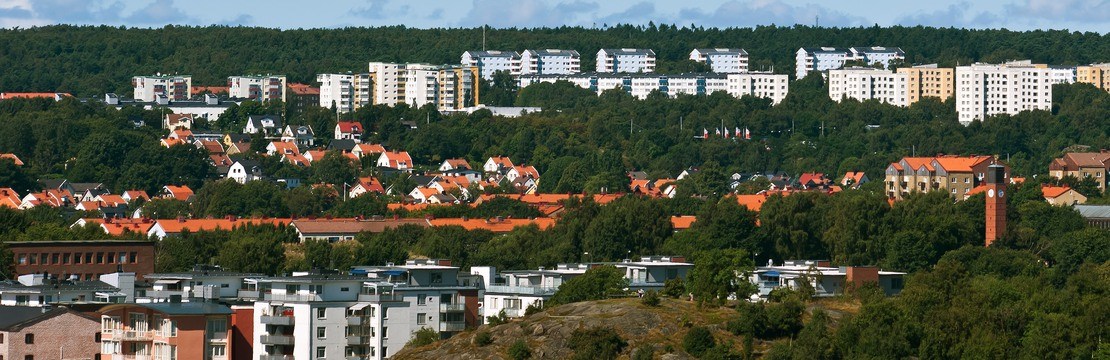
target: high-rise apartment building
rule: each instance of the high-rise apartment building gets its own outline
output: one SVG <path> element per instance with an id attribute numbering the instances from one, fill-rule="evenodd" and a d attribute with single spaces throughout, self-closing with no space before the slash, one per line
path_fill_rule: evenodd
<path id="1" fill-rule="evenodd" d="M 177 101 L 187 100 L 191 98 L 192 80 L 191 76 L 187 75 L 166 75 L 159 74 L 151 76 L 137 76 L 133 77 L 132 82 L 134 89 L 134 100 L 144 102 L 157 102 L 159 97 L 163 97 L 168 100 Z"/>
<path id="2" fill-rule="evenodd" d="M 521 55 L 514 51 L 486 50 L 484 51 L 467 51 L 462 54 L 461 59 L 461 64 L 465 67 L 477 67 L 482 78 L 486 80 L 492 80 L 495 73 L 503 71 L 515 76 L 519 75 L 521 63 Z"/>
<path id="3" fill-rule="evenodd" d="M 690 56 L 690 60 L 705 63 L 710 67 L 711 71 L 718 73 L 743 73 L 748 71 L 749 65 L 749 58 L 748 54 L 744 49 L 738 48 L 696 48 L 691 51 Z"/>
<path id="4" fill-rule="evenodd" d="M 539 50 L 525 50 L 521 53 L 520 68 L 519 75 L 563 75 L 576 74 L 581 72 L 581 65 L 580 54 L 575 50 L 547 49 Z"/>
<path id="5" fill-rule="evenodd" d="M 259 101 L 266 101 L 277 100 L 286 101 L 286 76 L 282 75 L 260 75 L 256 76 L 234 76 L 228 77 L 228 95 L 232 98 L 247 99 Z"/>
<path id="6" fill-rule="evenodd" d="M 831 99 L 838 102 L 845 98 L 855 99 L 860 101 L 875 100 L 885 103 L 898 106 L 907 106 L 907 75 L 903 73 L 896 73 L 886 70 L 864 67 L 853 67 L 844 69 L 834 69 L 828 71 L 828 81 L 829 95 Z"/>
<path id="7" fill-rule="evenodd" d="M 596 71 L 600 73 L 650 73 L 655 71 L 656 63 L 656 56 L 653 50 L 649 49 L 643 49 L 623 48 L 619 49 L 603 48 L 598 51 L 596 59 Z"/>
<path id="8" fill-rule="evenodd" d="M 959 120 L 964 126 L 976 120 L 982 120 L 991 115 L 1006 114 L 1012 115 L 1026 110 L 1051 110 L 1053 77 L 1052 72 L 1047 66 L 1031 64 L 1027 61 L 998 64 L 977 64 L 956 67 L 956 104 Z"/>
<path id="9" fill-rule="evenodd" d="M 906 99 L 906 105 L 912 105 L 923 98 L 928 97 L 936 98 L 943 101 L 953 97 L 955 93 L 955 68 L 941 68 L 934 64 L 922 65 L 897 69 L 898 74 L 906 74 L 906 84 L 907 88 Z"/>

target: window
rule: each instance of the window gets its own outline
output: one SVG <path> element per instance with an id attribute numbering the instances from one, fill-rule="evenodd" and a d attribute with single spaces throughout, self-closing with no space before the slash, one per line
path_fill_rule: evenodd
<path id="1" fill-rule="evenodd" d="M 93 253 L 85 253 L 85 258 L 84 263 L 88 264 L 92 264 L 93 262 Z"/>
<path id="2" fill-rule="evenodd" d="M 25 335 L 25 344 L 34 344 L 34 335 L 33 333 L 29 333 Z"/>
<path id="3" fill-rule="evenodd" d="M 64 255 L 63 253 L 63 258 L 62 262 L 65 264 L 70 264 L 71 262 L 71 254 L 69 253 L 65 253 Z"/>
<path id="4" fill-rule="evenodd" d="M 426 324 L 427 314 L 425 313 L 418 313 L 417 316 L 417 325 L 424 325 Z"/>
<path id="5" fill-rule="evenodd" d="M 3 344 L 4 342 L 4 338 L 5 334 L 4 333 L 0 333 L 0 344 Z"/>
<path id="6" fill-rule="evenodd" d="M 324 347 L 317 347 L 316 350 L 316 358 L 321 359 L 327 358 L 326 357 L 326 348 Z"/>
<path id="7" fill-rule="evenodd" d="M 383 325 L 382 330 L 382 335 L 383 339 L 388 339 L 388 327 L 384 327 Z M 383 347 L 383 349 L 383 354 L 385 351 Z"/>
<path id="8" fill-rule="evenodd" d="M 31 254 L 29 255 L 30 265 L 34 265 L 38 264 L 38 258 L 36 254 Z"/>
<path id="9" fill-rule="evenodd" d="M 34 359 L 33 355 L 25 355 L 24 360 L 34 360 Z"/>
<path id="10" fill-rule="evenodd" d="M 53 253 L 51 257 L 51 263 L 54 264 L 60 264 L 59 258 L 59 254 L 57 253 Z"/>
<path id="11" fill-rule="evenodd" d="M 326 308 L 317 308 L 316 310 L 317 318 L 320 319 L 326 319 Z"/>
<path id="12" fill-rule="evenodd" d="M 340 290 L 342 292 L 349 292 L 349 287 L 341 287 Z"/>
<path id="13" fill-rule="evenodd" d="M 99 264 L 103 264 L 104 262 L 104 253 L 100 252 L 96 253 L 96 263 Z"/>
<path id="14" fill-rule="evenodd" d="M 316 335 L 318 339 L 325 339 L 326 337 L 326 327 L 317 327 L 316 331 Z"/>
<path id="15" fill-rule="evenodd" d="M 420 305 L 425 305 L 426 303 L 426 294 L 418 294 L 417 297 L 417 304 Z"/>
<path id="16" fill-rule="evenodd" d="M 25 254 L 20 254 L 19 257 L 18 264 L 22 265 L 26 265 L 28 262 L 27 255 Z"/>
<path id="17" fill-rule="evenodd" d="M 129 257 L 130 259 L 129 263 L 137 263 L 138 261 L 137 252 L 131 252 Z"/>
<path id="18" fill-rule="evenodd" d="M 226 357 L 226 345 L 211 345 L 209 351 L 211 358 Z"/>

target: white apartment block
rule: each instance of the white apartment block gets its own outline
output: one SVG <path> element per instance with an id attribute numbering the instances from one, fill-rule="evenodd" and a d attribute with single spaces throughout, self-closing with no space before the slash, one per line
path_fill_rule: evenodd
<path id="1" fill-rule="evenodd" d="M 655 90 L 672 97 L 680 95 L 707 95 L 719 91 L 726 92 L 735 97 L 741 97 L 747 95 L 771 99 L 773 104 L 777 104 L 784 99 L 788 91 L 788 75 L 766 73 L 704 74 L 683 74 L 675 75 L 586 73 L 574 75 L 521 76 L 519 80 L 522 88 L 540 82 L 566 81 L 599 94 L 607 90 L 620 89 L 640 99 L 644 99 Z"/>
<path id="2" fill-rule="evenodd" d="M 908 75 L 903 73 L 895 73 L 889 70 L 861 67 L 850 67 L 852 68 L 828 70 L 828 77 L 829 97 L 833 100 L 838 102 L 846 98 L 855 99 L 860 101 L 877 100 L 883 103 L 904 107 L 908 105 L 907 87 Z"/>
<path id="3" fill-rule="evenodd" d="M 983 120 L 988 116 L 1000 114 L 1014 114 L 1028 110 L 1051 110 L 1052 86 L 1051 70 L 1046 67 L 1030 64 L 1026 62 L 1017 62 L 999 65 L 977 63 L 972 65 L 956 67 L 956 103 L 959 121 L 966 126 L 976 120 Z"/>
<path id="4" fill-rule="evenodd" d="M 584 273 L 591 268 L 603 265 L 613 265 L 624 273 L 624 278 L 629 280 L 629 291 L 659 291 L 664 287 L 667 280 L 686 279 L 688 271 L 694 266 L 682 257 L 652 256 L 645 256 L 636 261 L 629 259 L 615 263 L 561 264 L 551 269 L 540 268 L 536 270 L 508 271 L 500 273 L 493 267 L 471 267 L 471 274 L 480 276 L 485 288 L 482 305 L 483 321 L 488 321 L 488 317 L 498 316 L 503 312 L 508 317 L 514 318 L 523 317 L 529 307 L 543 308 L 545 302 L 551 298 L 562 284 Z"/>
<path id="5" fill-rule="evenodd" d="M 296 360 L 353 359 L 377 360 L 389 358 L 403 348 L 417 330 L 428 328 L 447 336 L 478 325 L 478 288 L 473 276 L 458 276 L 458 269 L 441 260 L 410 260 L 406 265 L 356 268 L 349 274 L 295 274 L 291 276 L 248 280 L 249 291 L 262 295 L 254 304 L 253 357 L 257 359 L 292 359 Z"/>
<path id="6" fill-rule="evenodd" d="M 563 75 L 576 74 L 581 72 L 580 54 L 575 50 L 547 49 L 540 50 L 524 50 L 521 54 L 519 75 Z"/>
<path id="7" fill-rule="evenodd" d="M 405 68 L 404 64 L 376 62 L 370 62 L 369 69 L 372 99 L 372 103 L 376 105 L 383 105 L 394 106 L 400 103 L 404 102 L 405 94 Z"/>
<path id="8" fill-rule="evenodd" d="M 596 71 L 600 73 L 650 73 L 655 71 L 656 63 L 656 56 L 653 50 L 649 49 L 634 49 L 630 48 L 614 49 L 609 49 L 603 48 L 598 51 L 596 59 Z"/>
<path id="9" fill-rule="evenodd" d="M 743 73 L 748 71 L 749 65 L 749 55 L 744 49 L 738 48 L 694 48 L 690 54 L 690 60 L 705 63 L 710 66 L 711 71 L 718 73 Z"/>
<path id="10" fill-rule="evenodd" d="M 403 103 L 413 107 L 421 107 L 432 103 L 438 110 L 453 110 L 478 105 L 478 67 L 427 65 L 429 64 L 401 64 L 376 62 L 369 64 L 370 73 L 368 79 L 369 97 L 373 99 L 373 103 L 392 106 Z"/>
<path id="11" fill-rule="evenodd" d="M 259 75 L 257 76 L 234 76 L 228 77 L 229 97 L 233 98 L 246 99 L 261 101 L 277 100 L 286 101 L 286 76 L 282 75 Z"/>
<path id="12" fill-rule="evenodd" d="M 461 64 L 465 67 L 477 67 L 482 78 L 486 80 L 492 80 L 495 73 L 501 71 L 507 72 L 514 76 L 519 75 L 521 64 L 521 55 L 514 51 L 487 50 L 489 51 L 467 51 L 462 54 L 461 59 Z"/>
<path id="13" fill-rule="evenodd" d="M 135 76 L 132 80 L 132 84 L 134 88 L 134 92 L 133 96 L 136 101 L 147 102 L 156 102 L 160 96 L 169 100 L 176 101 L 187 100 L 191 98 L 192 84 L 191 76 L 187 75 L 166 75 L 158 74 L 153 76 Z"/>
<path id="14" fill-rule="evenodd" d="M 317 74 L 317 80 L 320 84 L 319 106 L 328 109 L 334 107 L 338 112 L 343 113 L 351 112 L 363 106 L 371 104 L 370 73 L 355 74 L 348 73 L 344 74 Z"/>
<path id="15" fill-rule="evenodd" d="M 848 49 L 831 47 L 807 48 L 800 48 L 796 53 L 796 79 L 802 79 L 811 72 L 815 71 L 820 72 L 843 67 L 847 61 L 861 61 L 868 65 L 879 64 L 888 69 L 892 61 L 905 59 L 905 53 L 899 48 L 895 47 L 891 48 L 874 46 L 876 47 L 853 47 Z"/>

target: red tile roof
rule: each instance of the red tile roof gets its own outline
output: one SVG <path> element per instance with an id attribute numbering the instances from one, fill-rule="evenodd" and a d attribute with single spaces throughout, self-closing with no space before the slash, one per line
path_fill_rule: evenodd
<path id="1" fill-rule="evenodd" d="M 466 159 L 458 158 L 448 159 L 444 161 L 453 169 L 472 169 Z"/>
<path id="2" fill-rule="evenodd" d="M 16 155 L 12 153 L 3 153 L 5 154 L 0 154 L 0 159 L 11 159 L 14 163 L 17 166 L 21 166 L 25 165 L 23 161 Z"/>
<path id="3" fill-rule="evenodd" d="M 131 200 L 142 198 L 140 199 L 148 200 L 150 199 L 146 192 L 142 190 L 129 190 L 124 192 L 124 194 L 128 196 Z"/>
<path id="4" fill-rule="evenodd" d="M 183 201 L 187 201 L 194 193 L 189 187 L 185 186 L 178 186 L 168 185 L 163 188 L 164 193 L 165 191 L 168 197 L 178 200 Z"/>
<path id="5" fill-rule="evenodd" d="M 675 230 L 680 230 L 689 229 L 696 220 L 696 216 L 672 216 L 671 221 L 672 225 Z"/>
<path id="6" fill-rule="evenodd" d="M 289 83 L 288 86 L 291 93 L 298 95 L 320 95 L 320 88 L 311 86 L 312 85 L 297 83 Z"/>
<path id="7" fill-rule="evenodd" d="M 89 218 L 84 219 L 85 224 L 93 224 L 98 225 L 107 233 L 114 236 L 118 236 L 128 232 L 145 235 L 155 223 L 153 220 L 144 218 L 138 219 L 127 218 L 117 219 Z"/>
<path id="8" fill-rule="evenodd" d="M 1042 193 L 1045 198 L 1055 198 L 1060 196 L 1071 190 L 1071 188 L 1067 186 L 1057 186 L 1043 185 L 1041 189 Z"/>
<path id="9" fill-rule="evenodd" d="M 521 219 L 512 219 L 508 218 L 502 219 L 473 219 L 451 218 L 445 218 L 441 219 L 431 219 L 427 222 L 432 226 L 460 226 L 468 230 L 486 230 L 498 233 L 504 233 L 512 231 L 515 227 L 526 226 L 534 224 L 542 230 L 550 229 L 555 223 L 555 219 L 549 218 Z"/>
<path id="10" fill-rule="evenodd" d="M 0 207 L 8 207 L 14 209 L 18 208 L 21 203 L 21 198 L 17 192 L 13 189 L 9 188 L 0 188 Z"/>
<path id="11" fill-rule="evenodd" d="M 53 99 L 57 96 L 68 97 L 72 97 L 72 95 L 68 93 L 39 92 L 27 92 L 23 93 L 13 92 L 5 92 L 0 94 L 0 100 L 3 100 L 19 98 L 46 98 Z"/>
<path id="12" fill-rule="evenodd" d="M 286 225 L 290 224 L 292 220 L 288 218 L 274 218 L 262 219 L 254 218 L 238 219 L 233 218 L 229 219 L 167 219 L 157 220 L 157 224 L 167 233 L 179 233 L 185 229 L 192 231 L 230 230 L 238 226 L 271 224 L 272 225 Z"/>
<path id="13" fill-rule="evenodd" d="M 358 122 L 348 122 L 344 121 L 342 122 L 338 122 L 337 125 L 341 133 L 362 133 L 362 124 Z"/>

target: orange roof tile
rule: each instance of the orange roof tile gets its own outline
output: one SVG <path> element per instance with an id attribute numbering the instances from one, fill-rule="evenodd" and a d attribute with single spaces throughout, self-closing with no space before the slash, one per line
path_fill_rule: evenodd
<path id="1" fill-rule="evenodd" d="M 957 156 L 948 155 L 944 156 L 935 157 L 937 163 L 947 171 L 952 172 L 972 172 L 974 167 L 993 158 L 989 156 L 970 156 L 966 157 L 962 156 Z"/>
<path id="2" fill-rule="evenodd" d="M 342 121 L 337 123 L 337 127 L 338 127 L 341 133 L 362 133 L 362 124 L 359 122 Z"/>
<path id="3" fill-rule="evenodd" d="M 107 233 L 114 236 L 118 236 L 128 232 L 145 235 L 154 224 L 154 220 L 142 218 L 140 219 L 124 218 L 114 219 L 92 218 L 83 219 L 86 225 L 91 224 L 98 225 Z"/>
<path id="4" fill-rule="evenodd" d="M 502 219 L 473 219 L 451 218 L 444 218 L 440 219 L 431 219 L 427 222 L 432 226 L 460 226 L 468 230 L 486 230 L 498 233 L 504 233 L 512 231 L 515 227 L 531 225 L 534 224 L 542 230 L 550 229 L 555 223 L 555 219 L 549 218 L 521 219 L 512 219 L 508 218 Z"/>
<path id="5" fill-rule="evenodd" d="M 736 199 L 740 205 L 747 207 L 751 211 L 759 212 L 762 206 L 766 201 L 768 197 L 767 193 L 762 193 L 758 194 L 753 194 L 737 195 Z"/>
<path id="6" fill-rule="evenodd" d="M 177 200 L 186 201 L 195 193 L 187 186 L 180 186 L 166 185 L 163 190 L 167 192 L 169 196 Z"/>
<path id="7" fill-rule="evenodd" d="M 16 155 L 12 153 L 3 153 L 5 154 L 0 154 L 0 159 L 11 159 L 14 163 L 17 166 L 21 166 L 25 165 L 23 161 Z"/>
<path id="8" fill-rule="evenodd" d="M 53 99 L 57 96 L 68 97 L 72 97 L 72 95 L 68 93 L 39 92 L 25 92 L 21 93 L 15 92 L 5 92 L 0 94 L 0 100 L 3 100 L 19 98 L 46 98 Z"/>
<path id="9" fill-rule="evenodd" d="M 320 88 L 311 86 L 312 85 L 297 83 L 291 83 L 287 85 L 293 94 L 300 95 L 320 95 Z"/>
<path id="10" fill-rule="evenodd" d="M 696 216 L 672 216 L 671 221 L 672 225 L 675 230 L 680 230 L 689 229 L 696 220 Z"/>
<path id="11" fill-rule="evenodd" d="M 253 218 L 246 218 L 242 219 L 167 219 L 157 220 L 157 224 L 167 233 L 179 233 L 183 230 L 187 229 L 191 231 L 195 231 L 230 230 L 238 226 L 271 224 L 272 225 L 288 225 L 292 220 L 288 218 L 269 218 L 265 219 Z"/>
<path id="12" fill-rule="evenodd" d="M 128 196 L 131 199 L 137 199 L 141 198 L 142 199 L 149 200 L 149 196 L 148 195 L 145 191 L 141 190 L 129 190 L 124 192 L 124 194 Z"/>
<path id="13" fill-rule="evenodd" d="M 21 198 L 17 192 L 13 189 L 9 188 L 0 188 L 0 207 L 8 207 L 14 209 L 19 207 L 21 203 Z"/>
<path id="14" fill-rule="evenodd" d="M 1045 198 L 1055 198 L 1060 196 L 1071 190 L 1071 188 L 1067 186 L 1058 186 L 1042 185 L 1041 189 L 1042 193 Z"/>

